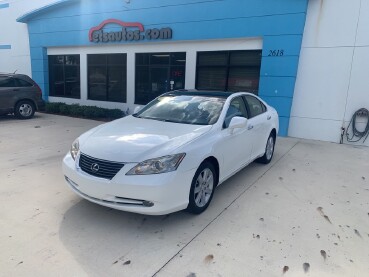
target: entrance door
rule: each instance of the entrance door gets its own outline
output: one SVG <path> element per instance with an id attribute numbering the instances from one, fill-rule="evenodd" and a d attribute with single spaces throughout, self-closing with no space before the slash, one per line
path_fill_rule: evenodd
<path id="1" fill-rule="evenodd" d="M 169 69 L 168 67 L 152 67 L 151 70 L 151 90 L 155 95 L 159 95 L 163 93 L 167 92 L 170 90 Z"/>
<path id="2" fill-rule="evenodd" d="M 171 53 L 136 53 L 136 65 L 135 88 L 135 104 L 145 105 L 156 97 L 168 91 L 182 89 L 185 87 L 185 76 L 186 52 L 175 52 Z"/>

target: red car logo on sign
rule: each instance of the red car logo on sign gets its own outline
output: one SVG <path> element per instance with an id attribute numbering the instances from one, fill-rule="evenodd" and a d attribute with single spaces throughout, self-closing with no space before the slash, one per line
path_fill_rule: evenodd
<path id="1" fill-rule="evenodd" d="M 137 41 L 146 39 L 150 40 L 157 39 L 172 39 L 172 29 L 167 27 L 159 29 L 156 28 L 152 29 L 147 29 L 145 31 L 144 27 L 141 23 L 137 22 L 125 22 L 115 19 L 109 19 L 104 21 L 97 26 L 94 27 L 89 30 L 89 40 L 96 43 L 103 42 L 108 42 L 131 41 Z M 121 31 L 104 32 L 103 28 L 108 24 L 116 24 L 122 27 Z M 129 30 L 125 28 L 136 28 L 139 30 Z"/>

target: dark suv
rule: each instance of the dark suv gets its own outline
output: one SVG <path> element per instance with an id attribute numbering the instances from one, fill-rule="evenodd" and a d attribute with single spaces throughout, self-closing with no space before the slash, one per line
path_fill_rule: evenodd
<path id="1" fill-rule="evenodd" d="M 45 104 L 42 98 L 42 92 L 40 88 L 35 81 L 26 75 L 20 74 L 8 74 L 0 73 L 0 115 L 14 113 L 17 118 L 23 119 L 27 119 L 32 118 L 36 110 L 44 109 Z"/>

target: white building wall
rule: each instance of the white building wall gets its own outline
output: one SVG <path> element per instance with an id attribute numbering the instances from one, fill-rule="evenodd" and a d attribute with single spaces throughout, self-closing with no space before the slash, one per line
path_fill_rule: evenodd
<path id="1" fill-rule="evenodd" d="M 289 136 L 336 142 L 340 142 L 341 127 L 347 127 L 354 112 L 360 108 L 365 108 L 369 110 L 369 12 L 369 1 L 361 0 L 310 0 L 308 10 L 302 47 L 289 128 Z M 365 143 L 369 147 L 369 138 Z"/>
<path id="2" fill-rule="evenodd" d="M 5 4 L 9 4 L 9 8 L 0 8 L 0 22 L 1 26 L 0 31 L 0 45 L 11 45 L 11 49 L 0 49 L 0 72 L 5 72 L 7 73 L 17 71 L 17 73 L 22 73 L 32 76 L 30 58 L 29 40 L 27 26 L 26 24 L 16 22 L 17 18 L 29 12 L 58 1 L 56 0 L 39 0 L 35 1 L 25 0 L 18 0 L 2 1 L 0 0 L 0 5 Z"/>

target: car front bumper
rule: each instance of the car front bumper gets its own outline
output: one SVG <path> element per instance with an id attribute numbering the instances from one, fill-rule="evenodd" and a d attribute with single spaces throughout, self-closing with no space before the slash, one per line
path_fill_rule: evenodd
<path id="1" fill-rule="evenodd" d="M 127 172 L 137 164 L 126 164 L 115 176 L 112 180 L 105 179 L 92 176 L 86 173 L 79 168 L 69 153 L 63 158 L 63 171 L 66 180 L 70 188 L 80 196 L 90 201 L 98 204 L 116 209 L 125 211 L 151 215 L 161 215 L 170 213 L 187 208 L 189 194 L 192 180 L 195 173 L 196 169 L 183 172 L 179 170 L 167 173 L 148 175 L 126 175 Z"/>

